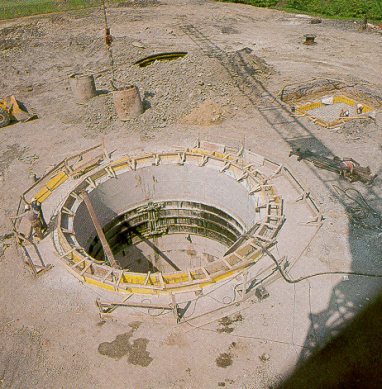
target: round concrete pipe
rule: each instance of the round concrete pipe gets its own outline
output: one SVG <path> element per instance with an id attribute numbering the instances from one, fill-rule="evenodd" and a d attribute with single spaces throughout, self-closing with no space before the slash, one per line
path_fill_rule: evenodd
<path id="1" fill-rule="evenodd" d="M 118 116 L 120 120 L 125 121 L 134 118 L 138 117 L 143 111 L 143 106 L 139 91 L 136 85 L 132 85 L 120 90 L 113 91 L 113 96 L 115 108 Z"/>
<path id="2" fill-rule="evenodd" d="M 76 101 L 81 104 L 85 103 L 96 95 L 96 89 L 93 75 L 77 74 L 73 74 L 69 77 L 71 89 Z"/>

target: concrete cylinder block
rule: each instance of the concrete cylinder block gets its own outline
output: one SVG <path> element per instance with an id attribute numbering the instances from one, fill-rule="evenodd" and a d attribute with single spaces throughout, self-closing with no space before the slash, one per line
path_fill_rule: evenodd
<path id="1" fill-rule="evenodd" d="M 116 111 L 118 116 L 120 120 L 125 121 L 134 118 L 138 117 L 143 111 L 143 106 L 139 91 L 136 85 L 132 85 L 120 90 L 113 91 L 113 98 Z"/>
<path id="2" fill-rule="evenodd" d="M 85 103 L 93 97 L 96 96 L 96 90 L 95 83 L 93 75 L 77 74 L 72 74 L 69 79 L 72 92 L 76 101 L 81 104 Z"/>

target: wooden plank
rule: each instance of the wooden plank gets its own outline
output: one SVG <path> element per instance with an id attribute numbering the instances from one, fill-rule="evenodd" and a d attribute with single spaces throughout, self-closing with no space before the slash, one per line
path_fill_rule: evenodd
<path id="1" fill-rule="evenodd" d="M 70 254 L 74 251 L 76 251 L 76 248 L 71 248 L 70 250 L 65 252 L 64 254 L 60 255 L 60 258 L 68 257 L 69 255 Z"/>
<path id="2" fill-rule="evenodd" d="M 71 172 L 71 175 L 75 178 L 76 178 L 86 173 L 86 172 L 91 170 L 97 166 L 103 161 L 104 156 L 105 155 L 101 154 L 82 164 L 76 168 Z"/>
<path id="3" fill-rule="evenodd" d="M 163 276 L 161 272 L 159 273 L 158 274 L 162 290 L 163 289 L 165 288 L 165 284 Z"/>
<path id="4" fill-rule="evenodd" d="M 122 279 L 124 273 L 123 272 L 122 270 L 119 275 L 118 280 L 116 283 L 116 290 L 118 289 Z"/>
<path id="5" fill-rule="evenodd" d="M 173 310 L 173 308 L 171 305 L 167 304 L 145 303 L 147 302 L 126 302 L 118 303 L 120 302 L 116 302 L 114 303 L 101 303 L 99 304 L 103 307 L 116 306 L 135 307 L 140 308 L 159 309 L 168 310 Z"/>
<path id="6" fill-rule="evenodd" d="M 232 267 L 230 263 L 224 258 L 222 258 L 223 263 L 230 269 L 232 269 Z"/>
<path id="7" fill-rule="evenodd" d="M 151 272 L 149 270 L 148 272 L 143 285 L 147 285 L 148 281 L 150 277 Z"/>
<path id="8" fill-rule="evenodd" d="M 210 275 L 204 267 L 201 267 L 201 269 L 204 274 L 208 280 L 211 280 L 212 279 Z"/>
<path id="9" fill-rule="evenodd" d="M 113 271 L 111 268 L 106 275 L 102 278 L 101 282 L 105 282 L 108 277 L 113 273 Z"/>
<path id="10" fill-rule="evenodd" d="M 82 259 L 81 261 L 77 262 L 70 266 L 70 268 L 74 269 L 79 266 L 83 264 L 85 261 L 86 263 L 86 259 Z"/>
<path id="11" fill-rule="evenodd" d="M 89 196 L 87 192 L 83 190 L 82 195 L 82 196 L 86 205 L 93 223 L 96 230 L 104 251 L 105 255 L 108 259 L 110 263 L 111 266 L 115 268 L 119 268 L 119 266 L 115 259 L 113 254 L 108 243 L 105 235 L 99 222 L 95 211 L 92 204 Z"/>
<path id="12" fill-rule="evenodd" d="M 90 260 L 80 273 L 80 276 L 83 276 L 88 269 L 92 266 L 92 262 Z"/>

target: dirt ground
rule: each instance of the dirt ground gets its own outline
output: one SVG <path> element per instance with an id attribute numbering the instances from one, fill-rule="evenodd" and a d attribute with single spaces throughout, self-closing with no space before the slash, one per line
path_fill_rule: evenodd
<path id="1" fill-rule="evenodd" d="M 14 215 L 20 194 L 32 183 L 31 174 L 40 176 L 64 158 L 104 140 L 108 148 L 126 151 L 164 150 L 178 145 L 189 146 L 198 138 L 227 144 L 245 142 L 245 147 L 289 166 L 302 180 L 319 203 L 325 217 L 324 224 L 306 251 L 298 257 L 290 275 L 295 278 L 321 271 L 348 271 L 381 274 L 382 230 L 377 221 L 366 226 L 349 217 L 347 200 L 333 189 L 333 185 L 358 188 L 373 208 L 382 212 L 382 118 L 378 112 L 375 119 L 352 122 L 333 130 L 319 127 L 305 118 L 294 118 L 274 100 L 284 86 L 314 79 L 337 79 L 352 87 L 373 90 L 375 105 L 381 104 L 382 35 L 376 31 L 360 32 L 356 23 L 324 20 L 319 24 L 309 24 L 309 17 L 242 5 L 200 0 L 129 2 L 108 10 L 108 18 L 114 40 L 115 84 L 119 87 L 136 83 L 144 100 L 145 112 L 136 119 L 121 123 L 115 113 L 111 94 L 109 57 L 103 41 L 104 27 L 102 10 L 94 10 L 28 18 L 0 23 L 0 95 L 14 94 L 40 117 L 35 121 L 13 124 L 0 130 L 0 388 L 215 388 L 272 388 L 316 347 L 335 334 L 347 320 L 366 305 L 381 286 L 380 278 L 329 275 L 290 285 L 281 278 L 268 287 L 270 297 L 261 302 L 256 302 L 227 319 L 220 318 L 200 327 L 178 326 L 171 321 L 120 309 L 108 319 L 101 320 L 94 303 L 99 290 L 81 283 L 59 265 L 35 280 L 25 266 L 9 235 L 11 231 L 10 216 Z M 310 147 L 326 156 L 350 156 L 379 175 L 371 186 L 346 182 L 333 173 L 317 169 L 308 163 L 287 157 L 291 147 Z M 87 71 L 95 75 L 98 96 L 83 105 L 75 104 L 69 86 L 69 74 Z M 187 57 L 140 68 L 133 63 L 151 54 L 169 51 L 188 51 Z M 306 33 L 316 33 L 316 46 L 302 45 Z"/>

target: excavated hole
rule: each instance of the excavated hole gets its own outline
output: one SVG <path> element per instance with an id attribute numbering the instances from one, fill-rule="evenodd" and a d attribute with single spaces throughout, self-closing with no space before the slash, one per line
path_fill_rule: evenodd
<path id="1" fill-rule="evenodd" d="M 156 203 L 151 202 L 118 216 L 104 227 L 105 234 L 116 260 L 122 268 L 135 272 L 177 271 L 198 266 L 202 266 L 219 258 L 237 239 L 243 233 L 243 226 L 227 213 L 212 206 L 189 201 L 164 201 Z M 88 246 L 87 251 L 90 256 L 98 260 L 104 261 L 104 251 L 97 235 Z"/>
<path id="2" fill-rule="evenodd" d="M 100 178 L 96 185 L 88 192 L 90 200 L 114 257 L 120 268 L 133 273 L 170 273 L 203 267 L 220 260 L 237 239 L 252 227 L 257 217 L 256 210 L 259 195 L 249 195 L 247 187 L 229 174 L 219 174 L 220 165 L 213 166 L 211 161 L 211 168 L 190 164 L 185 166 L 176 164 L 151 165 L 131 171 L 121 172 L 117 178 Z M 90 258 L 94 258 L 99 264 L 110 265 L 109 258 L 105 258 L 104 251 L 86 205 L 78 196 L 74 195 L 67 198 L 64 211 L 61 215 L 60 225 L 70 246 L 79 248 Z M 79 196 L 91 181 L 87 180 L 78 186 L 76 190 Z"/>
<path id="3" fill-rule="evenodd" d="M 165 52 L 167 53 L 162 53 L 151 55 L 142 59 L 141 59 L 134 63 L 134 64 L 139 66 L 140 67 L 145 67 L 151 65 L 156 62 L 160 62 L 171 61 L 179 59 L 184 57 L 189 53 L 185 52 Z"/>

